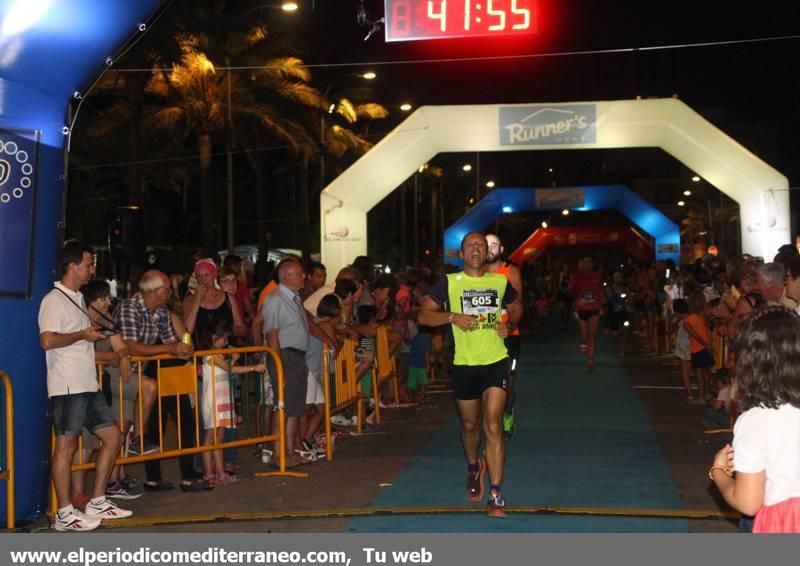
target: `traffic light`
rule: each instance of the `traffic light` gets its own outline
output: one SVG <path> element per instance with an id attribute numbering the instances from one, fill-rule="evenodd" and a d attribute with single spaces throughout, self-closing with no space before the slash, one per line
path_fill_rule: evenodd
<path id="1" fill-rule="evenodd" d="M 108 237 L 110 251 L 114 254 L 127 259 L 136 260 L 143 259 L 145 251 L 145 235 L 144 214 L 141 208 L 133 206 L 116 207 L 111 218 Z"/>

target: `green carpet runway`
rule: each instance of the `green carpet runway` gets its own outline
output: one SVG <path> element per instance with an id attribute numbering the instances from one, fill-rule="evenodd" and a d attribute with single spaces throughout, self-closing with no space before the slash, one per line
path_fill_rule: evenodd
<path id="1" fill-rule="evenodd" d="M 596 367 L 590 374 L 586 368 L 586 358 L 578 352 L 575 325 L 569 333 L 557 332 L 557 321 L 550 319 L 549 326 L 523 338 L 522 357 L 517 378 L 516 432 L 507 445 L 507 459 L 503 491 L 510 510 L 519 505 L 595 508 L 682 509 L 682 503 L 644 409 L 620 364 L 610 351 L 607 339 L 599 335 Z M 427 515 L 360 517 L 350 523 L 348 531 L 362 532 L 690 532 L 687 519 L 538 514 L 510 514 L 506 520 L 490 519 L 482 514 L 439 514 Z M 458 432 L 458 420 L 454 417 L 379 497 L 372 503 L 376 506 L 399 507 L 444 507 L 468 505 L 464 493 L 466 470 Z"/>

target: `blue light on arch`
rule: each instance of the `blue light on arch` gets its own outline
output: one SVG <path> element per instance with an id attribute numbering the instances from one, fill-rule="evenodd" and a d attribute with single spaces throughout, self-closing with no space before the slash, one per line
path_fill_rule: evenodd
<path id="1" fill-rule="evenodd" d="M 581 191 L 583 196 L 582 205 L 571 209 L 580 211 L 616 209 L 655 239 L 656 260 L 673 260 L 677 265 L 680 261 L 680 227 L 625 185 L 594 185 L 577 187 L 563 187 L 564 191 L 576 190 Z M 445 262 L 460 266 L 464 264 L 458 256 L 461 241 L 466 234 L 475 230 L 483 230 L 502 213 L 517 212 L 527 212 L 539 210 L 561 210 L 562 206 L 539 208 L 537 204 L 537 191 L 552 191 L 560 189 L 542 188 L 505 188 L 493 190 L 444 232 L 444 252 Z"/>

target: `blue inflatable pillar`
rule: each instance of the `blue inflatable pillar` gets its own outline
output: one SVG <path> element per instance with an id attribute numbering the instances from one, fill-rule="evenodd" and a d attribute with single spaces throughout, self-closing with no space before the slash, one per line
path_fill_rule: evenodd
<path id="1" fill-rule="evenodd" d="M 82 96 L 82 90 L 109 64 L 113 65 L 116 53 L 125 40 L 146 30 L 145 22 L 162 0 L 0 0 L 0 314 L 0 368 L 11 376 L 15 398 L 16 464 L 16 521 L 31 521 L 46 510 L 49 471 L 50 425 L 47 402 L 44 354 L 39 345 L 37 319 L 39 304 L 59 275 L 55 260 L 62 241 L 66 181 L 65 152 L 69 140 L 68 105 Z M 0 482 L 0 519 L 5 523 L 6 483 Z"/>

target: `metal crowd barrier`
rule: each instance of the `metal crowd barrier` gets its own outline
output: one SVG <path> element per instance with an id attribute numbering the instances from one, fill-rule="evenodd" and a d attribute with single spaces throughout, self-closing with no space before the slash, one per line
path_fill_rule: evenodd
<path id="1" fill-rule="evenodd" d="M 180 366 L 162 366 L 163 361 L 179 359 L 170 355 L 148 356 L 133 356 L 131 360 L 134 367 L 138 368 L 131 378 L 138 380 L 138 397 L 137 406 L 139 423 L 143 417 L 142 394 L 142 379 L 145 375 L 143 363 L 154 362 L 156 366 L 157 396 L 150 419 L 158 418 L 158 452 L 127 457 L 122 446 L 116 465 L 121 465 L 167 459 L 221 449 L 233 448 L 278 441 L 278 471 L 257 473 L 256 476 L 278 476 L 307 477 L 309 473 L 288 471 L 286 467 L 286 429 L 284 399 L 284 373 L 279 354 L 267 346 L 250 347 L 195 351 L 191 360 Z M 197 365 L 202 363 L 204 357 L 217 355 L 227 357 L 239 354 L 260 356 L 265 353 L 272 357 L 276 374 L 278 431 L 274 434 L 260 434 L 260 427 L 256 427 L 258 433 L 254 436 L 248 434 L 246 438 L 217 443 L 217 417 L 214 409 L 214 443 L 203 446 L 200 441 L 199 394 Z M 180 402 L 176 403 L 177 448 L 166 450 L 163 428 L 162 397 L 193 395 L 195 400 L 194 411 L 195 446 L 183 446 L 181 431 L 181 413 Z M 82 462 L 82 443 L 79 439 L 79 463 L 72 466 L 71 471 L 94 469 L 95 462 Z M 211 407 L 216 407 L 216 371 L 212 370 L 212 389 L 215 397 Z M 51 483 L 51 512 L 55 514 L 57 505 L 54 489 Z M 119 384 L 120 408 L 119 422 L 123 421 L 122 396 L 122 383 Z M 144 426 L 140 426 L 139 436 L 140 446 L 144 446 Z M 252 432 L 252 421 L 248 417 L 245 422 L 248 432 Z M 243 405 L 249 414 L 249 398 L 244 398 Z M 242 391 L 249 392 L 249 383 L 245 383 Z M 98 364 L 100 376 L 102 373 L 102 364 Z M 53 436 L 53 450 L 56 444 Z M 260 379 L 268 379 L 264 374 Z M 260 410 L 256 413 L 260 420 Z"/>
<path id="2" fill-rule="evenodd" d="M 332 368 L 330 362 L 333 352 L 326 344 L 323 350 L 323 366 L 322 370 L 325 395 L 325 415 L 326 457 L 329 461 L 333 459 L 333 450 L 331 416 L 355 405 L 357 420 L 357 432 L 362 433 L 364 418 L 364 396 L 360 390 L 359 383 L 356 378 L 356 364 L 355 354 L 356 340 L 346 339 L 341 349 L 334 359 Z M 375 379 L 373 371 L 373 387 L 375 387 Z"/>
<path id="3" fill-rule="evenodd" d="M 0 468 L 0 480 L 7 482 L 7 492 L 6 496 L 7 504 L 7 529 L 15 529 L 15 486 L 14 463 L 15 455 L 14 450 L 15 446 L 14 441 L 14 414 L 13 393 L 11 381 L 8 375 L 4 372 L 0 370 L 0 379 L 2 380 L 4 388 L 5 400 L 4 406 L 5 422 L 4 430 L 5 434 L 5 457 Z"/>
<path id="4" fill-rule="evenodd" d="M 379 326 L 377 331 L 376 342 L 376 376 L 372 393 L 374 399 L 375 423 L 381 423 L 380 402 L 380 390 L 385 383 L 392 379 L 394 380 L 393 385 L 394 400 L 395 404 L 399 405 L 399 382 L 396 364 L 396 358 L 389 353 L 389 329 L 384 326 Z"/>

